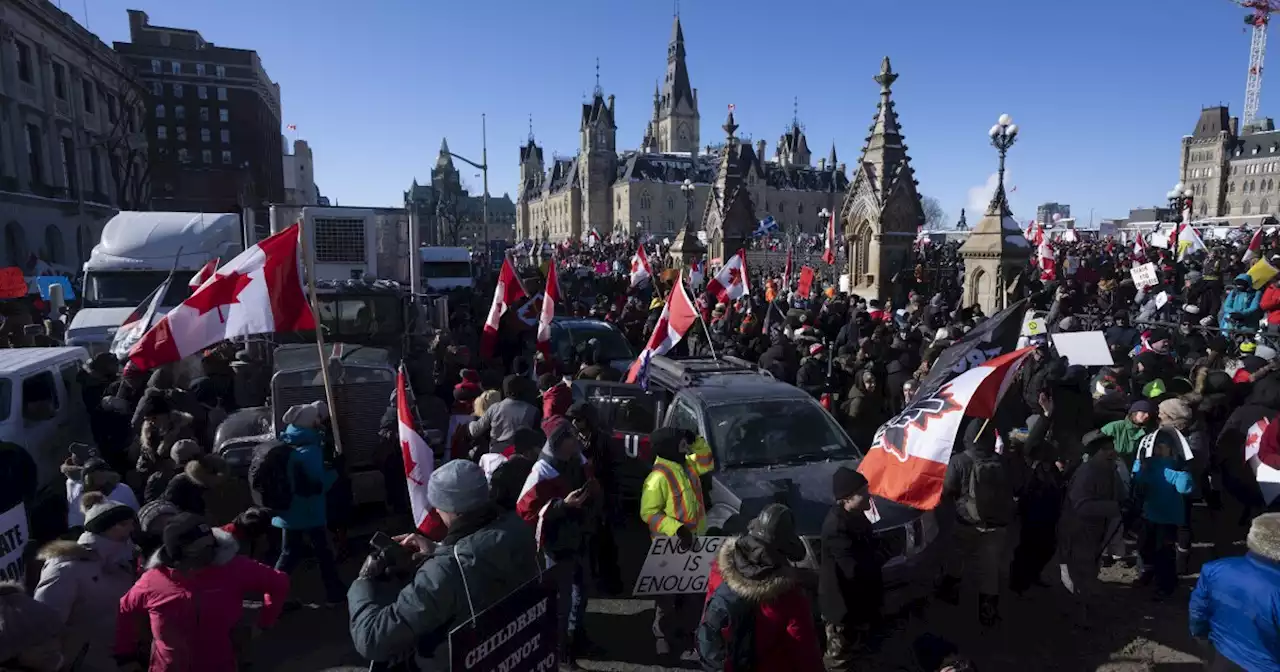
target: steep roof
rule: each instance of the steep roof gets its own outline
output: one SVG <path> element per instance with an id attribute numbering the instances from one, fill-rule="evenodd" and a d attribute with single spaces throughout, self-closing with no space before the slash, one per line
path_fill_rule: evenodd
<path id="1" fill-rule="evenodd" d="M 583 103 L 581 125 L 583 128 L 601 123 L 608 127 L 615 127 L 613 117 L 613 113 L 606 101 L 601 91 L 597 89 L 593 96 L 592 103 Z"/>
<path id="2" fill-rule="evenodd" d="M 1203 109 L 1192 136 L 1196 138 L 1214 138 L 1223 132 L 1230 132 L 1230 120 L 1228 108 L 1224 106 L 1214 106 Z"/>
<path id="3" fill-rule="evenodd" d="M 686 103 L 690 109 L 696 110 L 696 104 L 687 68 L 684 38 L 679 17 L 675 16 L 673 24 L 671 40 L 668 47 L 668 62 L 662 90 L 661 103 L 663 112 L 670 115 L 681 102 Z"/>

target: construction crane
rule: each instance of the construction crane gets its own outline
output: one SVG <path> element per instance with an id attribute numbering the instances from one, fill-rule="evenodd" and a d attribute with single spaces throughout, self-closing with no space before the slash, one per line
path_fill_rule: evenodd
<path id="1" fill-rule="evenodd" d="M 1246 128 L 1251 126 L 1258 116 L 1260 95 L 1266 47 L 1267 32 L 1270 16 L 1273 12 L 1280 12 L 1280 0 L 1229 0 L 1235 4 L 1252 11 L 1245 19 L 1245 23 L 1253 27 L 1250 51 L 1249 71 L 1246 86 L 1243 120 Z"/>

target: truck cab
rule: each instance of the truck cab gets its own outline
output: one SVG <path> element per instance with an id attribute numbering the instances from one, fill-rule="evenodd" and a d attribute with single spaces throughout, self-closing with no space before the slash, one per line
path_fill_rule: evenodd
<path id="1" fill-rule="evenodd" d="M 422 279 L 425 286 L 416 290 L 428 293 L 448 292 L 453 290 L 474 287 L 474 272 L 470 250 L 463 247 L 421 247 L 419 251 Z"/>

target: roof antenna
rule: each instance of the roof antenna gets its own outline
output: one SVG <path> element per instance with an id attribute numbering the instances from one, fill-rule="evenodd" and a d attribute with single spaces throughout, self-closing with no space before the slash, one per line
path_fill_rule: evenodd
<path id="1" fill-rule="evenodd" d="M 532 121 L 532 114 L 529 114 L 528 119 L 528 137 L 531 143 L 534 139 L 534 135 Z"/>
<path id="2" fill-rule="evenodd" d="M 600 61 L 597 56 L 595 66 L 595 87 L 594 92 L 596 96 L 602 95 L 602 89 L 600 85 Z"/>
<path id="3" fill-rule="evenodd" d="M 793 127 L 798 127 L 798 95 L 793 98 Z"/>
<path id="4" fill-rule="evenodd" d="M 680 15 L 680 4 L 679 0 L 674 0 L 674 17 L 678 19 Z"/>

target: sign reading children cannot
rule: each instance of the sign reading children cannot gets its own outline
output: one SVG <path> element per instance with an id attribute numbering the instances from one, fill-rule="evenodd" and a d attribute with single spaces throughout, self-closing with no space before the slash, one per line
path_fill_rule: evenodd
<path id="1" fill-rule="evenodd" d="M 22 582 L 24 576 L 24 551 L 28 541 L 28 526 L 25 505 L 19 504 L 0 515 L 0 581 Z"/>
<path id="2" fill-rule="evenodd" d="M 528 582 L 449 634 L 451 669 L 457 672 L 469 671 L 482 672 L 552 672 L 558 669 L 557 644 L 557 597 L 555 591 L 538 578 Z"/>
<path id="3" fill-rule="evenodd" d="M 705 593 L 712 563 L 726 537 L 695 537 L 693 547 L 686 551 L 679 550 L 678 540 L 673 537 L 658 537 L 653 539 L 633 592 L 635 597 L 672 594 Z"/>

